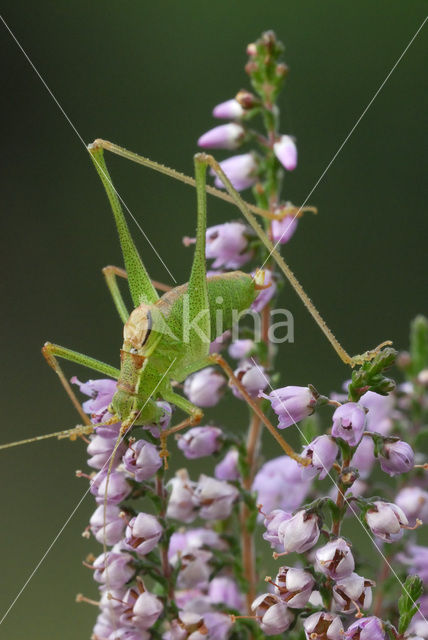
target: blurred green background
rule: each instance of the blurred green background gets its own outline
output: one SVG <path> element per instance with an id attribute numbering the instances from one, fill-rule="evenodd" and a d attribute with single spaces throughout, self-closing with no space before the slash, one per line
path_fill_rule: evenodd
<path id="1" fill-rule="evenodd" d="M 301 204 L 423 20 L 428 5 L 422 1 L 270 0 L 205 3 L 193 1 L 123 2 L 4 2 L 2 15 L 86 142 L 102 136 L 190 174 L 197 136 L 215 124 L 210 114 L 212 107 L 248 85 L 244 70 L 246 44 L 271 27 L 286 44 L 286 60 L 292 70 L 281 102 L 283 132 L 297 136 L 300 166 L 286 178 L 286 198 Z M 84 148 L 5 27 L 1 25 L 2 93 L 2 306 L 2 443 L 73 426 L 77 418 L 39 349 L 48 338 L 117 365 L 122 330 L 99 270 L 106 264 L 120 264 L 119 249 L 106 199 Z M 361 352 L 390 337 L 399 348 L 407 346 L 408 322 L 418 312 L 426 312 L 427 268 L 423 128 L 426 109 L 426 27 L 415 41 L 309 201 L 319 207 L 319 215 L 306 217 L 284 254 L 336 334 L 351 353 Z M 5 612 L 86 490 L 86 481 L 74 479 L 74 469 L 85 468 L 83 445 L 51 441 L 1 452 L 2 544 L 0 617 Z M 88 497 L 77 511 L 0 628 L 0 637 L 9 639 L 89 638 L 96 610 L 73 602 L 77 591 L 96 597 L 91 575 L 79 562 L 98 545 L 80 537 L 94 506 Z M 107 158 L 119 191 L 178 282 L 186 281 L 192 253 L 181 245 L 181 236 L 193 234 L 195 219 L 194 195 L 189 188 L 120 159 Z M 282 300 L 295 317 L 295 344 L 282 346 L 279 359 L 285 384 L 315 384 L 324 394 L 339 387 L 348 374 L 288 286 Z M 167 273 L 135 226 L 131 227 L 152 277 L 169 282 Z M 231 428 L 242 428 L 242 405 L 236 400 L 232 409 L 212 413 Z M 230 206 L 209 199 L 210 224 L 238 216 Z M 86 378 L 86 372 L 67 366 L 67 374 Z"/>

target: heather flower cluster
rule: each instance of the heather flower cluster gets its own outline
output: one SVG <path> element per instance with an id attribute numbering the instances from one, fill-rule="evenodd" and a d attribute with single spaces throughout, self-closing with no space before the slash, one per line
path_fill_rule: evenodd
<path id="1" fill-rule="evenodd" d="M 121 424 L 95 426 L 86 449 L 91 472 L 76 474 L 88 482 L 96 504 L 84 535 L 96 551 L 85 558 L 84 564 L 93 574 L 99 597 L 79 595 L 79 600 L 95 604 L 99 610 L 91 640 L 260 640 L 266 637 L 315 640 L 428 640 L 428 596 L 423 596 L 423 585 L 428 586 L 428 546 L 424 546 L 428 521 L 428 320 L 421 316 L 412 322 L 410 350 L 399 355 L 389 346 L 354 370 L 340 392 L 277 382 L 274 350 L 267 340 L 257 341 L 250 327 L 242 327 L 240 336 L 232 342 L 228 333 L 212 344 L 212 353 L 222 350 L 241 386 L 228 382 L 221 370 L 212 365 L 190 375 L 181 387 L 184 394 L 195 405 L 208 409 L 209 420 L 169 437 L 170 459 L 167 470 L 162 434 L 170 427 L 176 408 L 157 398 L 162 417 L 158 423 L 135 427 L 121 436 Z M 197 140 L 201 148 L 240 151 L 220 163 L 236 190 L 251 189 L 257 206 L 281 216 L 263 221 L 273 241 L 286 244 L 297 230 L 299 208 L 281 200 L 280 189 L 284 175 L 297 167 L 297 148 L 294 136 L 280 132 L 278 98 L 289 69 L 282 61 L 283 48 L 271 31 L 248 46 L 247 72 L 254 92 L 242 90 L 214 108 L 213 117 L 227 121 L 210 129 Z M 273 263 L 250 229 L 238 220 L 208 228 L 206 256 L 216 274 L 243 267 L 252 274 L 266 261 L 267 285 L 253 304 L 261 312 L 274 306 L 280 282 Z M 265 461 L 260 447 L 261 422 L 254 411 L 246 435 L 245 424 L 222 425 L 209 412 L 226 403 L 241 403 L 243 415 L 248 415 L 243 388 L 257 406 L 269 415 L 279 434 L 300 438 L 300 462 L 282 454 Z M 82 405 L 94 424 L 107 423 L 116 384 L 113 380 L 82 381 L 71 379 L 89 399 Z M 395 365 L 399 384 L 385 375 Z M 269 322 L 269 314 L 262 314 L 264 324 Z"/>

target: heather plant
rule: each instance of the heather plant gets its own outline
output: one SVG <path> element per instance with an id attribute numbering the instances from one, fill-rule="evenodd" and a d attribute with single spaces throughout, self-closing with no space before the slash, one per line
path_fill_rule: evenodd
<path id="1" fill-rule="evenodd" d="M 95 552 L 83 561 L 97 584 L 98 595 L 79 595 L 77 600 L 95 605 L 98 610 L 92 640 L 256 640 L 267 637 L 295 640 L 399 640 L 428 638 L 428 602 L 422 584 L 428 582 L 428 548 L 420 543 L 428 518 L 428 489 L 426 453 L 428 434 L 428 320 L 421 316 L 412 321 L 409 352 L 397 353 L 388 343 L 353 359 L 338 344 L 284 262 L 278 259 L 277 247 L 299 239 L 302 214 L 316 211 L 314 207 L 296 206 L 281 198 L 284 177 L 298 165 L 297 143 L 291 135 L 281 132 L 278 101 L 288 73 L 281 44 L 271 31 L 247 47 L 249 60 L 245 68 L 252 86 L 213 108 L 213 117 L 226 121 L 205 132 L 198 140 L 199 147 L 237 152 L 216 164 L 200 156 L 212 170 L 217 189 L 225 189 L 247 218 L 205 228 L 198 222 L 197 238 L 183 238 L 187 247 L 204 252 L 188 286 L 196 292 L 205 280 L 205 259 L 210 261 L 207 283 L 222 283 L 208 303 L 218 307 L 209 332 L 191 316 L 191 327 L 198 335 L 198 349 L 207 354 L 195 364 L 187 359 L 171 390 L 163 385 L 151 392 L 145 403 L 136 404 L 144 376 L 155 378 L 147 363 L 158 358 L 165 371 L 196 345 L 195 339 L 170 334 L 171 326 L 147 311 L 148 305 L 138 288 L 138 277 L 150 282 L 137 259 L 101 154 L 103 147 L 129 157 L 133 154 L 103 141 L 96 141 L 90 150 L 115 212 L 122 246 L 128 247 L 127 272 L 136 309 L 129 315 L 114 277 L 127 274 L 116 267 L 106 271 L 107 282 L 125 325 L 121 372 L 49 343 L 43 353 L 61 376 L 56 357 L 64 357 L 93 367 L 111 377 L 83 382 L 71 380 L 88 399 L 80 406 L 67 380 L 62 380 L 86 423 L 71 436 L 87 437 L 88 473 L 77 472 L 88 483 L 96 504 L 85 534 Z M 285 342 L 292 334 L 292 318 L 285 311 L 279 324 L 276 303 L 286 275 L 340 356 L 351 366 L 348 379 L 338 392 L 280 383 L 275 361 Z M 201 410 L 232 402 L 250 406 L 250 421 L 231 427 L 207 421 Z M 278 445 L 277 456 L 266 461 L 261 448 L 262 427 L 268 429 Z M 296 454 L 286 441 L 287 430 L 298 430 L 302 452 Z M 255 204 L 243 205 L 235 191 L 251 190 Z M 367 538 L 374 549 L 369 557 L 358 547 Z M 203 460 L 205 473 L 195 475 L 192 460 Z M 196 179 L 201 210 L 206 184 Z M 171 420 L 180 409 L 190 416 L 175 425 Z M 261 215 L 263 230 L 251 223 L 251 212 Z M 162 339 L 171 351 L 156 349 Z M 238 272 L 242 288 L 233 288 Z M 171 474 L 171 455 L 178 472 Z M 389 377 L 393 365 L 398 382 Z M 158 301 L 171 299 L 174 289 Z M 180 297 L 182 314 L 187 303 Z"/>

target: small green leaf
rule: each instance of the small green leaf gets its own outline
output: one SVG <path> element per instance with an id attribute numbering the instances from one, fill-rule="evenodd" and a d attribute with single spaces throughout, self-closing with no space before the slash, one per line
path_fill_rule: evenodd
<path id="1" fill-rule="evenodd" d="M 400 634 L 404 634 L 411 622 L 413 617 L 417 612 L 419 607 L 416 603 L 422 594 L 423 592 L 423 584 L 421 579 L 416 574 L 411 576 L 408 576 L 403 586 L 403 591 L 398 602 L 398 608 L 400 616 L 399 621 L 398 630 Z"/>

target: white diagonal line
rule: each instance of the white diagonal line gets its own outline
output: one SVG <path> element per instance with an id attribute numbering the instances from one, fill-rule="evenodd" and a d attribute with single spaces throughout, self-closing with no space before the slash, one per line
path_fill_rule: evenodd
<path id="1" fill-rule="evenodd" d="M 325 466 L 320 457 L 319 459 L 324 470 L 338 491 L 342 494 L 347 506 L 351 511 L 364 531 L 367 535 L 389 569 L 401 586 L 403 590 L 410 599 L 413 605 L 416 606 L 415 602 L 398 575 L 378 545 L 374 537 L 370 535 L 369 531 L 365 528 L 358 515 L 344 493 L 340 489 L 331 473 Z M 297 428 L 301 436 L 308 446 L 310 444 L 303 432 L 293 418 L 285 405 L 279 396 L 275 395 L 276 399 L 280 402 L 282 408 L 288 415 L 292 422 Z M 275 392 L 264 372 L 252 356 L 251 355 L 251 360 L 260 373 L 264 378 L 267 384 L 274 393 Z M 427 624 L 428 621 L 419 610 L 419 613 Z"/>
<path id="2" fill-rule="evenodd" d="M 417 37 L 428 19 L 428 15 L 422 22 L 413 36 L 373 96 L 337 150 L 300 206 L 290 222 L 290 225 L 296 217 L 298 217 L 303 208 L 307 203 L 309 199 L 320 183 L 360 123 L 396 68 L 403 58 Z M 289 224 L 273 247 L 274 250 L 277 248 L 288 229 Z M 260 267 L 261 269 L 269 259 L 273 252 L 271 251 Z"/>
<path id="3" fill-rule="evenodd" d="M 91 480 L 88 488 L 80 499 L 54 538 L 33 570 L 17 594 L 0 620 L 0 625 L 1 625 L 16 603 L 30 582 L 49 553 L 74 515 L 90 491 L 93 483 Z M 140 411 L 141 412 L 164 379 L 176 360 L 176 357 L 171 363 L 145 402 Z M 133 422 L 121 438 L 120 443 L 138 418 L 138 414 Z M 99 471 L 99 472 L 103 471 L 110 461 L 112 453 Z"/>
<path id="4" fill-rule="evenodd" d="M 87 146 L 85 142 L 77 129 L 42 76 L 26 52 L 23 47 L 2 16 L 0 14 L 0 19 L 36 74 L 63 115 L 87 151 Z M 106 180 L 110 185 L 127 212 L 134 222 L 139 230 L 154 252 L 171 278 L 176 284 L 176 280 L 158 252 L 137 220 L 104 171 L 97 161 L 98 167 Z"/>

